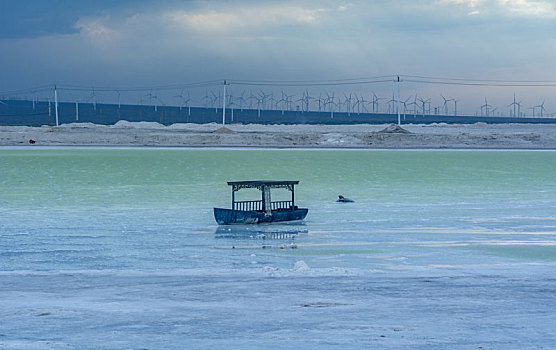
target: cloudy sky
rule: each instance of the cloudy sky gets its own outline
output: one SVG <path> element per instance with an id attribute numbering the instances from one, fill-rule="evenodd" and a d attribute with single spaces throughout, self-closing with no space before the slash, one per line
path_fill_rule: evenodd
<path id="1" fill-rule="evenodd" d="M 343 79 L 391 75 L 410 75 L 487 80 L 536 81 L 556 81 L 556 0 L 421 0 L 332 1 L 324 0 L 263 1 L 247 0 L 227 1 L 125 0 L 116 2 L 107 0 L 0 0 L 0 93 L 56 83 L 69 85 L 119 87 L 155 86 L 213 80 L 318 80 Z M 461 105 L 474 112 L 486 96 L 501 106 L 517 95 L 529 105 L 539 104 L 546 98 L 546 106 L 556 111 L 556 87 L 485 87 L 406 83 L 402 87 L 402 95 L 407 96 L 417 93 L 438 100 L 442 94 L 462 100 Z M 337 87 L 333 89 L 376 91 L 384 96 L 392 94 L 392 83 L 367 86 Z M 313 94 L 332 87 L 312 88 Z"/>

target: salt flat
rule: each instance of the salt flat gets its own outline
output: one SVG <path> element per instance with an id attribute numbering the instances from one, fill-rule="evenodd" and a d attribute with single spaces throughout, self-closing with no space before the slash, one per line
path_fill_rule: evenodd
<path id="1" fill-rule="evenodd" d="M 175 124 L 168 126 L 151 122 L 134 122 L 121 121 L 113 125 L 97 125 L 89 123 L 64 124 L 57 127 L 46 126 L 38 127 L 14 126 L 0 126 L 0 146 L 40 145 L 45 146 L 114 146 L 207 147 L 338 148 L 401 149 L 556 149 L 556 124 L 486 124 L 480 123 L 469 125 L 455 124 L 403 125 L 401 130 L 391 125 L 285 125 L 235 124 L 223 126 L 219 124 Z M 35 144 L 30 144 L 29 140 L 34 140 Z"/>

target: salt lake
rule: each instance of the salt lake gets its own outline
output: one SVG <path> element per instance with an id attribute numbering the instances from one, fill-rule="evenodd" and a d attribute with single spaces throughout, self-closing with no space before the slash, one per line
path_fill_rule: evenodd
<path id="1" fill-rule="evenodd" d="M 436 151 L 312 150 L 93 148 L 5 148 L 0 150 L 0 349 L 121 349 L 246 348 L 517 349 L 547 349 L 556 347 L 556 155 L 556 151 Z M 230 207 L 230 191 L 226 181 L 261 180 L 299 180 L 295 203 L 310 210 L 304 223 L 218 227 L 212 215 L 212 207 Z M 354 199 L 355 203 L 335 203 L 338 194 Z"/>

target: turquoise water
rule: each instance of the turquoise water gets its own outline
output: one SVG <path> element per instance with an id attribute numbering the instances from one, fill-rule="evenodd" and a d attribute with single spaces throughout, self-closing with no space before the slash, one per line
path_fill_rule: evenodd
<path id="1" fill-rule="evenodd" d="M 218 348 L 232 343 L 238 348 L 278 347 L 283 348 L 369 347 L 390 348 L 493 348 L 556 347 L 556 298 L 556 151 L 396 151 L 276 150 L 43 148 L 39 149 L 0 149 L 0 296 L 0 348 L 185 348 Z M 212 207 L 230 207 L 230 191 L 225 182 L 256 179 L 301 181 L 296 190 L 297 205 L 310 208 L 304 224 L 217 227 L 212 214 Z M 356 203 L 335 203 L 338 194 L 354 199 Z M 272 199 L 288 198 L 289 193 L 275 192 Z"/>

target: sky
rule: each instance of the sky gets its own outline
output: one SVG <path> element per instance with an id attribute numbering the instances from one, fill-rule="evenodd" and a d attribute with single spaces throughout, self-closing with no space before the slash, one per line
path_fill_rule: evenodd
<path id="1" fill-rule="evenodd" d="M 280 1 L 230 0 L 186 1 L 164 0 L 50 0 L 0 0 L 0 95 L 25 94 L 12 91 L 48 85 L 91 87 L 156 87 L 226 79 L 230 81 L 318 81 L 402 75 L 401 92 L 402 98 L 418 95 L 440 104 L 443 96 L 460 100 L 460 108 L 474 114 L 488 96 L 488 103 L 506 109 L 515 93 L 524 106 L 535 106 L 546 100 L 545 109 L 556 112 L 556 0 L 384 0 L 370 1 L 290 0 Z M 230 86 L 234 91 L 267 89 L 275 91 L 285 90 L 298 95 L 305 88 L 313 95 L 334 91 L 338 94 L 376 91 L 379 96 L 391 98 L 395 84 L 388 82 L 377 84 L 293 87 Z M 549 87 L 504 87 L 434 84 L 410 82 L 408 76 L 417 76 L 461 79 L 550 82 Z M 169 105 L 176 91 L 159 91 Z M 84 92 L 69 91 L 61 95 L 67 99 L 76 98 Z M 127 93 L 124 97 L 136 104 L 138 93 Z M 192 95 L 206 94 L 206 89 L 187 89 Z M 105 100 L 114 99 L 115 93 L 106 93 Z"/>

